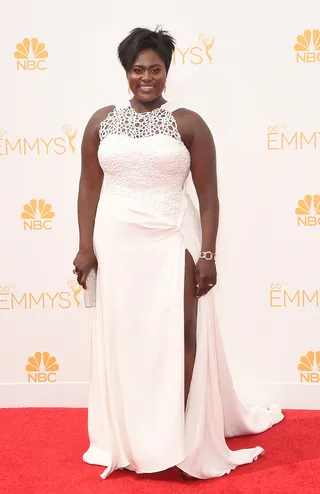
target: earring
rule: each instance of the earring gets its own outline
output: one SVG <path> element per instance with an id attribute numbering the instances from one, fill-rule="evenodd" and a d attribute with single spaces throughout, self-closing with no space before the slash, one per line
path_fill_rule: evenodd
<path id="1" fill-rule="evenodd" d="M 165 83 L 163 91 L 165 94 L 166 90 L 166 83 Z"/>

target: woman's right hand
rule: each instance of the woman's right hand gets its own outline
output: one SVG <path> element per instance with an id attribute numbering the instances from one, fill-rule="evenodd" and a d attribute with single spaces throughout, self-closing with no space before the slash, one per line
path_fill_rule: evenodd
<path id="1" fill-rule="evenodd" d="M 86 280 L 91 269 L 97 270 L 97 260 L 95 255 L 93 249 L 86 250 L 80 249 L 77 254 L 73 262 L 75 268 L 74 271 L 77 276 L 77 281 L 79 285 L 86 289 Z"/>

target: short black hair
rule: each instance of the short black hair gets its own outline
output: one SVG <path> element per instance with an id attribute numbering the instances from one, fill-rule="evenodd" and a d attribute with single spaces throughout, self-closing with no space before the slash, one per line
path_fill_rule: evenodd
<path id="1" fill-rule="evenodd" d="M 146 49 L 153 49 L 163 60 L 168 73 L 170 66 L 173 52 L 175 48 L 175 40 L 167 31 L 163 31 L 158 25 L 155 31 L 150 30 L 146 28 L 136 28 L 132 30 L 126 38 L 122 40 L 118 47 L 118 57 L 126 72 L 130 71 L 134 61 L 136 59 L 140 52 Z"/>

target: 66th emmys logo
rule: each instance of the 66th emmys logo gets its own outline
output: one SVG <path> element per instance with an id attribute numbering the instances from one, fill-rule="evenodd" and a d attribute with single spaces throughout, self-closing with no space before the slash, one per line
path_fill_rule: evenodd
<path id="1" fill-rule="evenodd" d="M 320 195 L 306 195 L 303 199 L 298 201 L 298 206 L 295 210 L 297 217 L 298 222 L 298 226 L 315 226 L 320 225 Z"/>
<path id="2" fill-rule="evenodd" d="M 299 289 L 294 289 L 287 287 L 288 283 L 281 281 L 279 282 L 274 282 L 270 285 L 269 298 L 270 308 L 291 308 L 295 307 L 300 308 L 320 308 L 320 290 L 318 289 L 311 290 Z"/>
<path id="3" fill-rule="evenodd" d="M 294 46 L 294 50 L 296 51 L 296 62 L 309 63 L 320 62 L 320 29 L 315 29 L 313 30 L 305 30 L 304 33 L 297 36 L 297 42 Z"/>
<path id="4" fill-rule="evenodd" d="M 187 64 L 200 65 L 206 61 L 211 64 L 213 60 L 210 52 L 214 44 L 215 40 L 205 33 L 201 33 L 198 39 L 199 43 L 198 45 L 189 46 L 189 47 L 181 49 L 177 46 L 173 55 L 173 61 L 175 65 L 180 64 L 184 65 Z"/>
<path id="5" fill-rule="evenodd" d="M 29 203 L 24 205 L 24 209 L 20 216 L 24 219 L 24 230 L 52 230 L 52 218 L 54 218 L 55 214 L 52 210 L 52 205 L 47 203 L 42 199 L 38 200 L 32 199 Z"/>
<path id="6" fill-rule="evenodd" d="M 33 357 L 28 358 L 28 363 L 25 368 L 28 373 L 28 382 L 40 383 L 44 383 L 48 382 L 51 383 L 56 382 L 56 373 L 59 369 L 59 366 L 56 362 L 56 357 L 52 356 L 47 352 L 36 352 Z"/>
<path id="7" fill-rule="evenodd" d="M 34 292 L 18 290 L 16 286 L 7 284 L 3 285 L 0 285 L 0 311 L 5 310 L 13 311 L 18 310 L 43 310 L 64 309 L 68 309 L 73 307 L 80 308 L 81 304 L 79 298 L 82 288 L 74 279 L 67 282 L 67 286 L 69 290 L 59 291 L 42 291 Z"/>
<path id="8" fill-rule="evenodd" d="M 4 129 L 0 130 L 0 157 L 14 154 L 17 155 L 24 156 L 32 154 L 37 155 L 48 155 L 53 153 L 57 155 L 64 155 L 69 150 L 74 154 L 76 151 L 74 141 L 77 135 L 77 129 L 73 129 L 70 125 L 67 124 L 62 127 L 61 131 L 64 136 L 58 135 L 51 137 L 39 137 L 32 138 L 28 137 L 13 137 Z"/>
<path id="9" fill-rule="evenodd" d="M 309 132 L 303 131 L 288 131 L 285 124 L 271 124 L 268 128 L 268 138 L 267 142 L 268 150 L 276 151 L 297 150 L 315 150 L 320 149 L 320 131 L 314 131 Z"/>
<path id="10" fill-rule="evenodd" d="M 297 368 L 300 372 L 300 382 L 315 383 L 320 383 L 320 351 L 315 352 L 309 351 L 308 353 L 300 358 L 300 362 Z"/>
<path id="11" fill-rule="evenodd" d="M 41 70 L 46 70 L 46 60 L 48 57 L 48 53 L 45 49 L 45 45 L 43 42 L 39 42 L 37 38 L 24 38 L 22 42 L 17 44 L 16 47 L 17 51 L 14 53 L 14 57 L 17 59 L 16 66 L 17 70 L 24 70 L 28 71 Z"/>

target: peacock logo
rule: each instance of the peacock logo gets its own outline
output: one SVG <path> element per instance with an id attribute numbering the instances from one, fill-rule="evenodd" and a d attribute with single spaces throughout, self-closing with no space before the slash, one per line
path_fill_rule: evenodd
<path id="1" fill-rule="evenodd" d="M 315 383 L 320 383 L 320 351 L 312 352 L 314 351 L 310 351 L 305 355 L 300 358 L 300 362 L 297 368 L 300 372 L 300 382 Z"/>
<path id="2" fill-rule="evenodd" d="M 176 65 L 180 64 L 184 65 L 188 64 L 197 65 L 207 62 L 210 64 L 214 61 L 211 54 L 211 50 L 213 47 L 215 42 L 215 38 L 210 37 L 207 33 L 201 33 L 198 38 L 199 43 L 189 47 L 182 50 L 177 46 L 175 50 L 173 56 L 173 61 Z"/>
<path id="3" fill-rule="evenodd" d="M 42 199 L 38 200 L 33 198 L 29 203 L 25 204 L 21 216 L 24 221 L 24 230 L 52 230 L 52 218 L 54 218 L 55 214 L 52 210 L 51 204 L 47 203 Z"/>
<path id="4" fill-rule="evenodd" d="M 298 201 L 298 206 L 295 210 L 296 215 L 298 215 L 297 220 L 299 226 L 315 226 L 320 225 L 320 195 L 316 194 L 317 195 L 305 195 L 304 199 Z"/>
<path id="5" fill-rule="evenodd" d="M 315 62 L 320 62 L 320 29 L 315 29 L 313 30 L 305 30 L 303 34 L 298 35 L 296 41 L 298 42 L 294 45 L 294 49 L 296 52 L 296 62 L 302 62 L 306 63 Z"/>
<path id="6" fill-rule="evenodd" d="M 28 373 L 28 382 L 40 383 L 44 383 L 48 382 L 51 383 L 56 382 L 56 373 L 59 369 L 59 365 L 56 363 L 56 359 L 54 356 L 50 356 L 49 352 L 36 352 L 33 356 L 28 358 L 28 363 L 25 368 Z"/>
<path id="7" fill-rule="evenodd" d="M 45 48 L 45 44 L 41 42 L 36 38 L 24 38 L 22 42 L 18 43 L 16 46 L 17 51 L 15 51 L 14 56 L 17 60 L 17 70 L 24 70 L 28 71 L 41 70 L 46 70 L 46 60 L 48 57 L 48 52 Z"/>

